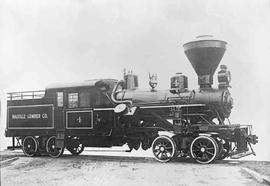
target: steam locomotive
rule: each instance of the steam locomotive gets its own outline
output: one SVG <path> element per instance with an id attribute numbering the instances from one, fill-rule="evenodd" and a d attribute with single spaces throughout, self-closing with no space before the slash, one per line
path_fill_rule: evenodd
<path id="1" fill-rule="evenodd" d="M 52 157 L 58 157 L 62 155 L 65 148 L 74 155 L 82 153 L 85 147 L 107 147 L 128 145 L 130 149 L 138 150 L 140 146 L 144 150 L 151 148 L 155 159 L 161 162 L 167 162 L 176 157 L 193 158 L 197 163 L 205 164 L 228 157 L 239 158 L 255 153 L 252 148 L 251 144 L 256 144 L 258 140 L 257 136 L 251 134 L 251 125 L 231 124 L 229 118 L 233 104 L 233 100 L 229 91 L 231 78 L 230 72 L 225 65 L 221 65 L 218 74 L 218 88 L 212 88 L 214 74 L 222 58 L 226 48 L 227 42 L 211 38 L 200 37 L 183 45 L 185 53 L 192 65 L 198 76 L 199 90 L 188 90 L 188 77 L 179 73 L 171 78 L 171 85 L 169 90 L 156 90 L 157 80 L 156 75 L 149 75 L 150 79 L 149 83 L 151 90 L 139 90 L 138 85 L 138 77 L 132 73 L 124 73 L 124 79 L 119 81 L 112 79 L 95 79 L 78 83 L 58 84 L 50 85 L 43 91 L 14 92 L 8 93 L 7 110 L 7 124 L 5 133 L 6 137 L 13 137 L 13 149 L 17 146 L 21 147 L 25 155 L 30 157 L 41 154 L 47 154 Z M 17 139 L 17 145 L 14 144 Z"/>

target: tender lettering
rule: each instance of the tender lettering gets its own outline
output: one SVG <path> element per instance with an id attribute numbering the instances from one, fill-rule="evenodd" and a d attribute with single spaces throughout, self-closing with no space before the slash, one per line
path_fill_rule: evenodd
<path id="1" fill-rule="evenodd" d="M 25 119 L 39 119 L 41 118 L 41 114 L 12 114 L 12 119 L 18 120 Z M 42 118 L 48 118 L 47 114 L 42 114 Z"/>
<path id="2" fill-rule="evenodd" d="M 12 119 L 26 119 L 26 115 L 24 114 L 12 114 Z"/>
<path id="3" fill-rule="evenodd" d="M 40 118 L 40 114 L 28 114 L 27 117 L 27 119 L 39 119 Z"/>
<path id="4" fill-rule="evenodd" d="M 47 119 L 48 117 L 49 116 L 45 113 L 43 113 L 42 116 L 43 119 Z"/>

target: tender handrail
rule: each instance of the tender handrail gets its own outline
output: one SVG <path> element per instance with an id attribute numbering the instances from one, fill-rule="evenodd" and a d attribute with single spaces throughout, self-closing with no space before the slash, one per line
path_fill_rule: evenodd
<path id="1" fill-rule="evenodd" d="M 45 94 L 45 90 L 39 90 L 37 91 L 29 91 L 17 92 L 13 92 L 7 93 L 7 100 L 11 100 L 9 101 L 16 100 L 20 100 L 35 99 L 39 99 L 43 98 Z"/>

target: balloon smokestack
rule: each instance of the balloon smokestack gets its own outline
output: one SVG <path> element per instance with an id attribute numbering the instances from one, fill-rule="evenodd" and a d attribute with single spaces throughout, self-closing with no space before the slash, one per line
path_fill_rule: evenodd
<path id="1" fill-rule="evenodd" d="M 212 36 L 206 35 L 202 36 L 198 36 L 195 41 L 192 41 L 187 43 L 183 45 L 184 49 L 186 55 L 193 67 L 198 76 L 198 83 L 200 86 L 200 88 L 210 88 L 213 83 L 213 76 L 225 52 L 227 43 L 225 41 L 217 40 L 213 39 Z"/>

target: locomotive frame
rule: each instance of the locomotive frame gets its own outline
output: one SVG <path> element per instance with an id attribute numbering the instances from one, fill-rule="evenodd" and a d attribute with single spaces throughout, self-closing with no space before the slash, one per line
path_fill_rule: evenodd
<path id="1" fill-rule="evenodd" d="M 192 158 L 197 162 L 203 164 L 210 163 L 217 159 L 232 158 L 238 158 L 255 153 L 250 144 L 257 144 L 257 136 L 251 133 L 251 125 L 230 124 L 229 117 L 232 106 L 232 99 L 229 92 L 230 73 L 224 64 L 218 74 L 219 88 L 214 90 L 211 86 L 213 82 L 213 75 L 224 53 L 226 41 L 204 39 L 191 42 L 184 45 L 185 51 L 198 76 L 199 90 L 188 91 L 187 77 L 179 74 L 171 78 L 171 89 L 163 91 L 155 90 L 156 84 L 156 77 L 150 76 L 150 84 L 152 90 L 142 91 L 138 89 L 138 77 L 130 73 L 124 75 L 124 80 L 104 79 L 98 79 L 72 84 L 57 84 L 49 86 L 43 91 L 12 92 L 8 94 L 7 125 L 5 133 L 6 137 L 13 137 L 13 149 L 14 147 L 14 138 L 21 142 L 21 146 L 25 155 L 30 157 L 41 154 L 47 154 L 52 157 L 58 157 L 62 155 L 65 148 L 74 155 L 82 153 L 85 147 L 107 147 L 127 145 L 132 149 L 138 150 L 140 147 L 144 150 L 151 148 L 155 159 L 161 162 L 167 162 L 178 156 Z M 229 124 L 225 124 L 225 119 L 229 120 Z"/>

